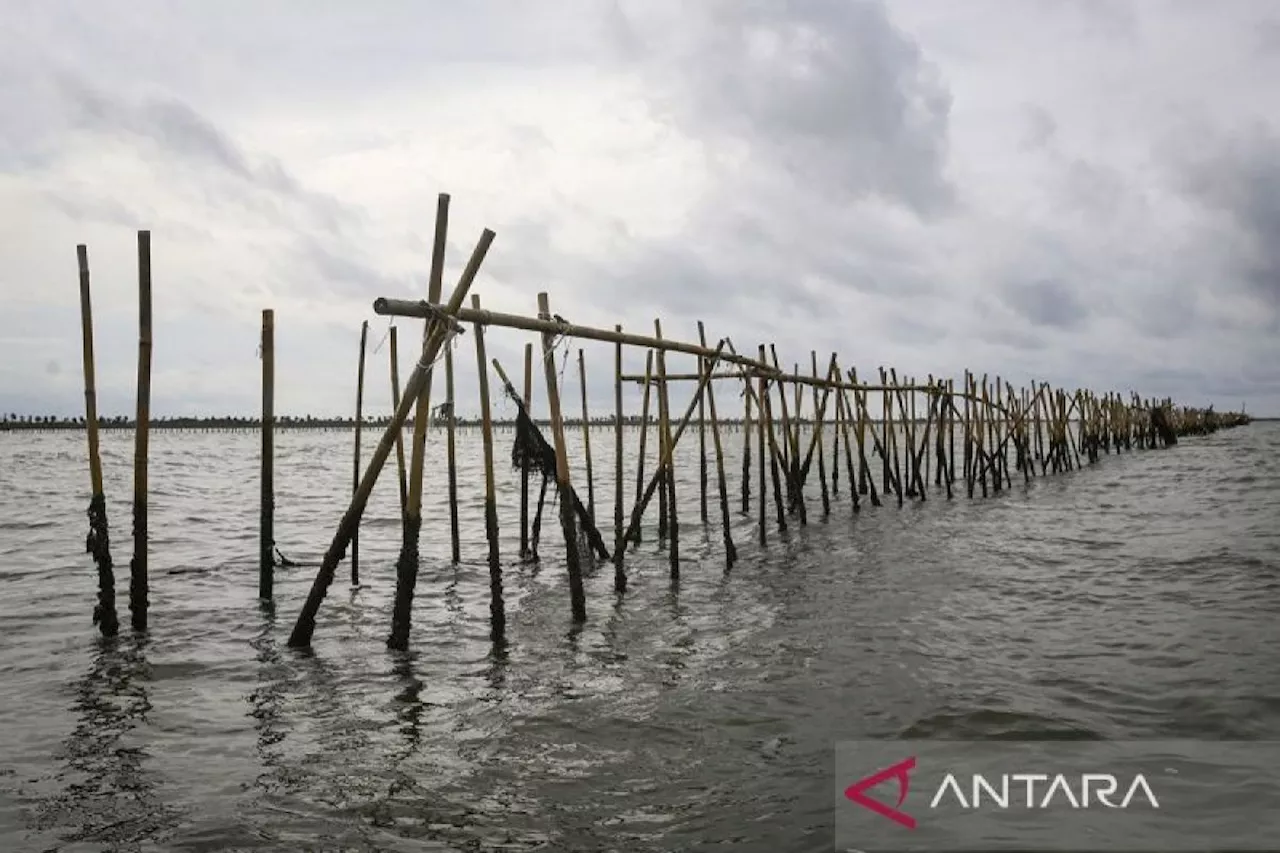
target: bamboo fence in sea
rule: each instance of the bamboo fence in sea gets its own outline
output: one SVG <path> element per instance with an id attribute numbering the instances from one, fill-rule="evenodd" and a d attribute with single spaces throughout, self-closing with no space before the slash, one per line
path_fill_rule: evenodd
<path id="1" fill-rule="evenodd" d="M 496 463 L 489 367 L 517 411 L 512 461 L 521 474 L 520 561 L 535 560 L 548 486 L 554 485 L 563 540 L 571 618 L 578 623 L 589 618 L 583 580 L 584 561 L 611 561 L 616 594 L 627 592 L 626 554 L 640 547 L 642 524 L 656 497 L 658 538 L 666 547 L 672 581 L 679 580 L 681 519 L 676 504 L 674 449 L 694 423 L 699 441 L 699 524 L 720 526 L 726 572 L 737 562 L 732 515 L 754 515 L 758 544 L 766 548 L 771 530 L 808 524 L 814 477 L 824 519 L 840 497 L 840 471 L 852 512 L 941 495 L 985 496 L 1098 461 L 1102 454 L 1175 445 L 1179 438 L 1250 423 L 1248 415 L 1187 407 L 1115 392 L 1068 391 L 1039 381 L 1021 389 L 1000 378 L 965 371 L 959 384 L 929 376 L 922 382 L 879 367 L 877 382 L 864 382 L 832 352 L 824 363 L 811 351 L 809 372 L 782 369 L 775 346 L 759 344 L 753 357 L 738 351 L 727 337 L 710 344 L 700 321 L 697 344 L 664 337 L 659 319 L 650 335 L 572 324 L 552 312 L 547 293 L 538 293 L 536 316 L 488 312 L 475 294 L 464 304 L 496 235 L 485 229 L 448 301 L 441 301 L 450 196 L 439 195 L 427 297 L 423 302 L 378 298 L 375 314 L 424 321 L 420 356 L 402 385 L 398 373 L 396 329 L 389 332 L 394 413 L 364 466 L 361 445 L 368 323 L 361 325 L 351 500 L 326 551 L 288 642 L 295 647 L 310 647 L 320 609 L 343 559 L 349 559 L 352 585 L 360 585 L 359 527 L 374 485 L 394 452 L 403 529 L 388 647 L 407 648 L 418 572 L 426 439 L 432 417 L 445 421 L 452 560 L 460 562 L 453 341 L 470 330 L 476 348 L 482 436 L 492 638 L 504 642 L 506 621 L 495 493 Z M 615 351 L 613 432 L 615 468 L 611 543 L 599 529 L 592 458 L 585 358 L 578 350 L 585 483 L 574 485 L 566 449 L 566 418 L 554 354 L 571 339 L 611 342 Z M 147 630 L 147 458 L 151 349 L 150 233 L 138 232 L 140 315 L 130 606 L 133 630 Z M 99 594 L 93 617 L 106 637 L 116 634 L 115 584 L 99 455 L 88 251 L 78 245 L 91 496 L 87 548 L 98 568 Z M 259 598 L 267 606 L 274 602 L 274 569 L 284 559 L 274 543 L 274 312 L 262 311 L 262 383 Z M 525 344 L 522 394 L 497 359 L 486 358 L 486 329 L 517 329 L 540 336 L 549 414 L 549 441 L 530 412 L 535 358 L 532 344 Z M 742 399 L 740 492 L 731 503 L 725 471 L 731 462 L 714 390 L 728 382 Z M 632 382 L 643 386 L 634 500 L 625 493 L 623 385 Z M 624 374 L 624 347 L 645 350 L 644 374 Z M 668 352 L 696 357 L 696 373 L 667 372 Z M 647 439 L 656 410 L 657 469 L 646 473 Z M 445 376 L 444 402 L 431 407 L 433 375 L 442 366 Z M 695 386 L 681 414 L 673 411 L 672 388 Z M 541 478 L 535 513 L 530 518 L 532 478 Z"/>

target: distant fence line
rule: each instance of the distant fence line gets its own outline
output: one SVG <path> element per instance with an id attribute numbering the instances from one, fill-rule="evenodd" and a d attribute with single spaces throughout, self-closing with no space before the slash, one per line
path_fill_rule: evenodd
<path id="1" fill-rule="evenodd" d="M 150 232 L 139 232 L 139 313 L 138 404 L 136 417 L 103 418 L 97 414 L 87 248 L 78 245 L 86 407 L 82 420 L 6 419 L 0 429 L 83 429 L 87 435 L 91 484 L 89 550 L 98 568 L 99 594 L 93 617 L 107 637 L 118 631 L 99 442 L 102 430 L 128 429 L 134 432 L 133 559 L 130 564 L 130 608 L 135 632 L 147 629 L 147 442 L 151 429 L 255 429 L 261 436 L 259 600 L 274 608 L 274 569 L 283 559 L 274 540 L 274 440 L 278 430 L 341 429 L 353 432 L 350 504 L 337 526 L 288 640 L 291 647 L 310 647 L 318 613 L 342 561 L 349 559 L 352 586 L 359 586 L 360 523 L 379 475 L 394 455 L 400 495 L 401 539 L 388 648 L 407 648 L 419 565 L 425 447 L 433 423 L 445 433 L 450 537 L 454 564 L 461 561 L 456 433 L 462 427 L 479 428 L 483 447 L 485 536 L 488 548 L 491 636 L 497 650 L 505 648 L 506 621 L 496 496 L 495 427 L 507 426 L 516 433 L 509 460 L 521 478 L 519 560 L 536 562 L 543 510 L 550 484 L 558 507 L 572 620 L 577 625 L 588 619 L 583 576 L 597 560 L 612 562 L 616 595 L 627 592 L 626 553 L 640 546 L 646 511 L 657 501 L 657 539 L 666 549 L 672 584 L 680 582 L 680 517 L 677 507 L 675 448 L 690 425 L 698 432 L 699 522 L 709 528 L 717 498 L 726 572 L 737 562 L 731 515 L 751 517 L 761 548 L 770 533 L 808 524 L 815 472 L 824 520 L 844 490 L 852 511 L 943 495 L 988 496 L 1047 475 L 1080 469 L 1111 453 L 1176 445 L 1180 436 L 1205 434 L 1250 423 L 1248 415 L 1183 406 L 1133 393 L 1070 391 L 1039 381 L 1026 388 L 966 370 L 961 380 L 917 379 L 880 366 L 877 383 L 863 381 L 832 352 L 822 369 L 817 351 L 810 352 L 806 371 L 782 369 L 775 346 L 759 344 L 754 355 L 738 353 L 727 336 L 710 345 L 700 320 L 697 344 L 664 336 L 657 318 L 650 335 L 573 324 L 551 311 L 547 293 L 537 293 L 537 316 L 488 312 L 470 290 L 496 235 L 485 228 L 448 300 L 442 291 L 449 195 L 439 195 L 426 300 L 377 299 L 373 306 L 376 315 L 417 319 L 425 323 L 419 356 L 405 382 L 399 381 L 396 326 L 389 330 L 392 416 L 364 415 L 368 321 L 360 327 L 354 418 L 276 416 L 274 408 L 274 309 L 261 311 L 262 417 L 152 418 L 150 414 L 151 317 Z M 613 412 L 601 418 L 589 412 L 585 353 L 577 349 L 579 417 L 570 416 L 560 397 L 572 339 L 613 343 Z M 480 417 L 457 418 L 452 343 L 465 333 L 475 343 Z M 485 331 L 495 329 L 531 331 L 541 340 L 541 356 L 526 342 L 521 390 L 498 361 L 486 357 Z M 594 479 L 592 433 L 604 427 L 613 432 L 612 543 L 605 541 Z M 726 430 L 740 434 L 740 501 L 731 512 L 726 475 Z M 565 436 L 567 427 L 581 429 L 585 500 L 572 481 Z M 638 448 L 633 495 L 624 468 L 624 428 L 639 425 Z M 535 366 L 544 372 L 547 418 L 531 414 Z M 490 382 L 516 409 L 515 419 L 495 420 L 490 407 Z M 697 358 L 697 372 L 680 374 L 665 369 L 668 352 Z M 623 383 L 641 384 L 640 416 L 623 412 Z M 644 374 L 623 373 L 624 347 L 645 351 Z M 715 389 L 731 384 L 736 415 L 717 412 Z M 696 385 L 683 410 L 673 409 L 672 389 L 682 383 Z M 360 442 L 366 425 L 383 430 L 367 461 Z M 443 401 L 432 407 L 433 376 L 444 373 Z M 530 518 L 533 478 L 540 479 L 535 514 Z"/>

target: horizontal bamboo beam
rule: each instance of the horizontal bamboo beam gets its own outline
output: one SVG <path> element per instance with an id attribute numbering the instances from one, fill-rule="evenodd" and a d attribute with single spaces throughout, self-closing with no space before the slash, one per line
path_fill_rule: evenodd
<path id="1" fill-rule="evenodd" d="M 949 390 L 945 383 L 888 385 L 861 384 L 846 380 L 823 379 L 794 373 L 788 374 L 765 362 L 738 354 L 729 341 L 729 352 L 720 352 L 697 344 L 572 324 L 558 317 L 532 317 L 491 311 L 486 309 L 459 308 L 455 318 L 448 319 L 444 313 L 445 306 L 422 300 L 389 299 L 384 297 L 374 300 L 373 309 L 376 315 L 425 319 L 430 317 L 443 318 L 448 325 L 477 324 L 522 330 L 686 354 L 706 359 L 715 359 L 747 368 L 753 376 L 767 378 L 771 381 L 863 392 L 894 391 L 936 393 L 956 398 L 967 398 L 1009 417 L 1014 417 L 1004 406 L 990 401 L 982 402 L 979 397 Z M 667 381 L 686 378 L 691 381 L 701 379 L 695 374 L 668 375 Z M 1146 411 L 1148 406 L 1130 406 L 1131 411 Z M 643 378 L 623 377 L 628 380 L 643 382 Z"/>
<path id="2" fill-rule="evenodd" d="M 815 379 L 811 376 L 780 373 L 770 369 L 768 376 L 774 382 L 799 382 L 816 385 L 821 388 L 869 391 L 893 391 L 929 393 L 935 391 L 941 394 L 947 393 L 941 382 L 933 385 L 906 384 L 894 385 L 876 385 Z M 652 384 L 679 381 L 700 381 L 702 377 L 696 374 L 669 374 L 664 378 L 653 376 L 646 378 Z M 743 373 L 717 373 L 711 379 L 740 380 L 744 378 Z M 622 381 L 642 384 L 647 380 L 644 375 L 625 375 L 621 376 Z M 964 395 L 957 391 L 954 396 L 959 397 Z M 925 418 L 920 418 L 921 423 Z"/>
<path id="3" fill-rule="evenodd" d="M 706 359 L 718 359 L 722 362 L 738 364 L 774 381 L 782 381 L 833 389 L 860 390 L 874 390 L 875 386 L 867 386 L 797 374 L 786 374 L 769 364 L 732 352 L 720 352 L 698 344 L 577 325 L 558 319 L 508 314 L 482 309 L 460 308 L 456 316 L 457 323 L 512 328 L 531 332 L 556 334 L 563 336 L 686 354 Z M 424 301 L 378 298 L 373 305 L 374 312 L 381 316 L 426 318 L 440 315 L 444 307 Z M 895 390 L 941 391 L 942 385 L 930 386 L 892 385 Z"/>

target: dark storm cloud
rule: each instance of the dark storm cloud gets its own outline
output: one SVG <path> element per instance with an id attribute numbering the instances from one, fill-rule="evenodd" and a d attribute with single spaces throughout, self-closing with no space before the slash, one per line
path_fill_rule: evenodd
<path id="1" fill-rule="evenodd" d="M 1270 126 L 1256 126 L 1223 139 L 1206 152 L 1187 155 L 1181 165 L 1185 190 L 1203 205 L 1226 218 L 1239 241 L 1239 252 L 1234 259 L 1235 271 L 1259 295 L 1269 302 L 1272 308 L 1280 313 L 1280 138 Z"/>
<path id="2" fill-rule="evenodd" d="M 713 146 L 724 146 L 727 157 L 738 147 L 745 152 L 748 168 L 780 169 L 795 180 L 798 190 L 836 200 L 876 195 L 905 205 L 923 215 L 947 209 L 954 194 L 945 174 L 950 95 L 925 61 L 918 46 L 890 22 L 883 4 L 858 0 L 815 0 L 799 4 L 780 4 L 755 0 L 715 0 L 681 8 L 678 30 L 660 25 L 649 37 L 634 35 L 651 69 L 658 65 L 657 79 L 667 82 L 660 105 Z M 648 12 L 646 3 L 626 6 L 633 23 Z M 640 26 L 627 26 L 626 33 L 641 33 Z"/>
<path id="3" fill-rule="evenodd" d="M 1078 292 L 1066 282 L 1057 278 L 1039 279 L 1007 282 L 1002 290 L 1005 302 L 1024 318 L 1036 325 L 1065 330 L 1079 329 L 1089 317 L 1090 311 Z"/>

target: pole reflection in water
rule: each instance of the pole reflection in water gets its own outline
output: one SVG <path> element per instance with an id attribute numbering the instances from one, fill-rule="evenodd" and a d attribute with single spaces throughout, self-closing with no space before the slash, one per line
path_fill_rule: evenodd
<path id="1" fill-rule="evenodd" d="M 275 621 L 274 612 L 264 612 L 263 626 L 259 634 L 251 643 L 259 663 L 258 686 L 248 697 L 252 709 L 250 713 L 255 720 L 257 750 L 263 771 L 257 778 L 256 785 L 269 791 L 275 787 L 280 763 L 280 754 L 276 747 L 286 738 L 287 728 L 282 722 L 283 691 L 281 687 L 287 675 L 273 632 Z"/>
<path id="2" fill-rule="evenodd" d="M 79 722 L 65 742 L 60 757 L 67 768 L 59 777 L 67 783 L 65 789 L 40 805 L 36 824 L 40 830 L 53 832 L 65 842 L 103 845 L 107 849 L 124 849 L 147 841 L 158 842 L 178 824 L 178 815 L 158 799 L 156 779 L 146 769 L 148 754 L 139 744 L 144 738 L 130 736 L 146 727 L 151 706 L 147 688 L 150 677 L 145 638 L 119 638 L 99 642 L 89 672 L 74 684 L 75 697 L 72 709 Z"/>

